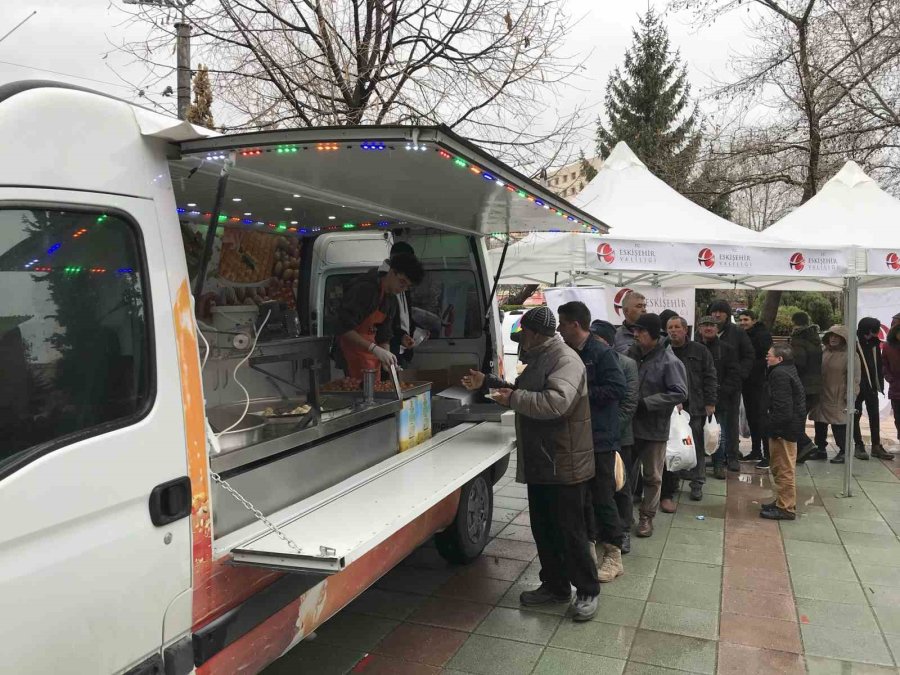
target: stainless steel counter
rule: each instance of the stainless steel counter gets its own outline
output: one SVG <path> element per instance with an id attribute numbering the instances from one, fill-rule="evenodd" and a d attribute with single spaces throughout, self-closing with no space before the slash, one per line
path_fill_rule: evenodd
<path id="1" fill-rule="evenodd" d="M 260 443 L 210 456 L 210 468 L 219 474 L 293 449 L 395 414 L 402 409 L 402 403 L 397 400 L 388 400 L 376 399 L 376 404 L 350 411 L 346 414 L 332 419 L 322 420 L 315 426 L 293 432 L 291 426 L 280 424 L 270 424 L 265 428 L 263 439 Z"/>

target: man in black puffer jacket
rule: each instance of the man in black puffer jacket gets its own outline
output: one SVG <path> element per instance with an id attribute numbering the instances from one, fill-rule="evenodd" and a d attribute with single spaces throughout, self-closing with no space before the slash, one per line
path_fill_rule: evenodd
<path id="1" fill-rule="evenodd" d="M 717 322 L 711 315 L 700 318 L 699 325 L 701 341 L 712 355 L 718 382 L 716 413 L 722 429 L 722 433 L 726 434 L 727 424 L 734 409 L 739 407 L 741 389 L 740 368 L 737 355 L 732 347 L 720 339 L 717 334 L 718 326 Z M 725 467 L 726 463 L 727 437 L 721 440 L 719 447 L 712 455 L 714 477 L 723 481 L 726 477 Z M 737 464 L 737 470 L 741 469 Z"/>
<path id="2" fill-rule="evenodd" d="M 817 406 L 822 389 L 822 370 L 823 348 L 818 325 L 810 323 L 810 317 L 804 312 L 797 312 L 792 317 L 792 331 L 789 343 L 792 349 L 794 363 L 805 392 L 805 408 L 809 413 Z M 804 463 L 807 459 L 822 460 L 829 458 L 824 448 L 818 448 L 806 433 L 806 419 L 800 422 L 797 436 L 798 452 L 798 463 Z"/>
<path id="3" fill-rule="evenodd" d="M 760 517 L 773 520 L 796 520 L 796 486 L 795 477 L 799 423 L 806 418 L 805 394 L 793 361 L 792 349 L 784 344 L 771 347 L 767 356 L 768 373 L 767 378 L 768 418 L 768 432 L 770 447 L 770 459 L 776 494 L 775 501 L 763 505 Z"/>
<path id="4" fill-rule="evenodd" d="M 871 317 L 864 317 L 858 322 L 857 339 L 857 350 L 862 368 L 860 383 L 860 390 L 855 403 L 855 422 L 854 427 L 855 457 L 864 460 L 869 459 L 862 436 L 860 426 L 863 406 L 865 406 L 869 421 L 871 437 L 871 456 L 880 459 L 893 460 L 893 455 L 884 450 L 880 440 L 880 405 L 879 394 L 884 394 L 884 374 L 880 336 L 881 320 Z"/>
<path id="5" fill-rule="evenodd" d="M 751 437 L 751 452 L 744 460 L 749 461 L 758 461 L 757 468 L 768 468 L 768 440 L 765 433 L 765 423 L 764 392 L 766 380 L 766 360 L 768 351 L 773 342 L 771 333 L 762 322 L 757 320 L 753 310 L 745 309 L 738 313 L 739 324 L 750 339 L 754 349 L 754 361 L 749 375 L 743 382 L 742 395 Z"/>

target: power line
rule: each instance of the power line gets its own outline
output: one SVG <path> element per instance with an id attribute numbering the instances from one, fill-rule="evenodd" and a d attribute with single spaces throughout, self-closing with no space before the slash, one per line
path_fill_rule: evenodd
<path id="1" fill-rule="evenodd" d="M 116 87 L 134 90 L 139 88 L 130 85 L 120 84 L 88 77 L 76 75 L 68 73 L 17 63 L 0 60 L 0 64 L 10 66 L 24 68 L 46 73 L 83 80 Z"/>

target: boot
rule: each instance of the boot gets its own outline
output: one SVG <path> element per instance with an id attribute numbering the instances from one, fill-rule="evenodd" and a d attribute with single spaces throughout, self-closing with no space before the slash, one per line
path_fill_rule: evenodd
<path id="1" fill-rule="evenodd" d="M 845 464 L 845 452 L 841 449 L 836 456 L 830 460 L 830 463 L 835 464 Z"/>
<path id="2" fill-rule="evenodd" d="M 869 456 L 866 451 L 864 444 L 855 444 L 854 458 L 861 460 L 868 460 Z"/>
<path id="3" fill-rule="evenodd" d="M 630 553 L 631 547 L 631 536 L 630 532 L 624 532 L 623 537 L 621 549 L 622 555 Z"/>
<path id="4" fill-rule="evenodd" d="M 672 498 L 663 498 L 660 502 L 660 509 L 665 513 L 671 514 L 676 512 L 677 506 Z"/>
<path id="5" fill-rule="evenodd" d="M 887 460 L 894 460 L 894 455 L 884 449 L 880 443 L 872 445 L 871 456 L 878 459 Z"/>
<path id="6" fill-rule="evenodd" d="M 653 523 L 652 518 L 645 516 L 640 516 L 639 522 L 636 534 L 640 537 L 644 538 L 652 536 L 653 532 Z"/>
<path id="7" fill-rule="evenodd" d="M 622 561 L 621 550 L 617 547 L 611 544 L 604 544 L 604 558 L 598 573 L 598 578 L 601 583 L 607 583 L 624 574 L 624 569 Z"/>

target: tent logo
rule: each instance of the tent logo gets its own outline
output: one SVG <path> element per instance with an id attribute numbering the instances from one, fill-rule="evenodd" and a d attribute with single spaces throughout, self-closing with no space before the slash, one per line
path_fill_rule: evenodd
<path id="1" fill-rule="evenodd" d="M 707 247 L 700 250 L 698 254 L 698 264 L 707 268 L 712 268 L 715 264 L 715 255 L 712 249 Z"/>
<path id="2" fill-rule="evenodd" d="M 612 264 L 615 260 L 615 251 L 609 243 L 601 243 L 597 249 L 597 256 L 599 261 L 608 264 Z"/>
<path id="3" fill-rule="evenodd" d="M 790 266 L 792 270 L 797 271 L 802 271 L 806 265 L 806 261 L 804 256 L 801 252 L 797 252 L 792 254 L 790 258 Z"/>
<path id="4" fill-rule="evenodd" d="M 629 288 L 622 288 L 615 294 L 613 302 L 614 310 L 618 316 L 621 316 L 625 297 L 633 291 Z"/>
<path id="5" fill-rule="evenodd" d="M 891 252 L 887 254 L 885 262 L 887 267 L 891 270 L 896 271 L 900 270 L 900 256 L 895 252 Z"/>

